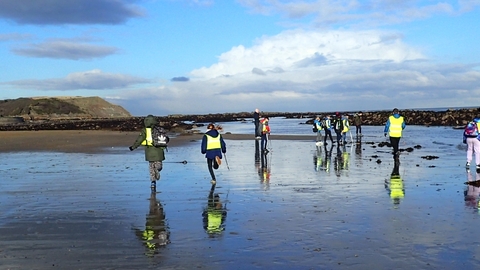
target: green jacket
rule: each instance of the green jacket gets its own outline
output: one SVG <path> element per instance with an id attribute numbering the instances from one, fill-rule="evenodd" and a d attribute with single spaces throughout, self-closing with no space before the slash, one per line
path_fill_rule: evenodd
<path id="1" fill-rule="evenodd" d="M 148 161 L 161 161 L 165 160 L 165 158 L 164 147 L 144 146 L 145 148 L 145 160 Z M 144 119 L 144 123 L 145 127 L 141 132 L 134 143 L 130 148 L 135 149 L 139 147 L 146 138 L 146 130 L 145 128 L 152 128 L 159 123 L 157 121 L 156 119 L 153 115 L 149 115 Z"/>

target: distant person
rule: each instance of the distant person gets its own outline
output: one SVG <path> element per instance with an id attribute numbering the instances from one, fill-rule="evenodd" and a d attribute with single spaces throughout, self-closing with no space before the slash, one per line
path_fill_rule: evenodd
<path id="1" fill-rule="evenodd" d="M 325 133 L 324 140 L 324 145 L 328 145 L 326 141 L 327 139 L 328 136 L 333 146 L 333 140 L 331 132 L 332 128 L 333 128 L 332 125 L 329 114 L 322 120 L 323 122 L 324 129 Z"/>
<path id="2" fill-rule="evenodd" d="M 259 131 L 261 134 L 261 148 L 262 152 L 269 152 L 267 148 L 268 140 L 269 139 L 268 137 L 270 133 L 269 120 L 269 116 L 265 117 L 260 121 Z"/>
<path id="3" fill-rule="evenodd" d="M 260 119 L 259 108 L 255 109 L 253 116 L 255 128 L 255 137 L 256 139 L 260 139 L 261 137 L 261 133 L 258 132 L 260 123 Z"/>
<path id="4" fill-rule="evenodd" d="M 404 117 L 399 114 L 399 110 L 395 107 L 394 109 L 391 116 L 389 116 L 384 129 L 384 135 L 386 137 L 388 133 L 390 141 L 390 142 L 393 148 L 393 152 L 394 158 L 398 157 L 400 153 L 399 150 L 399 143 L 402 136 L 403 128 L 404 130 L 406 126 L 405 122 Z"/>
<path id="5" fill-rule="evenodd" d="M 470 164 L 472 160 L 472 155 L 475 154 L 476 170 L 480 172 L 480 143 L 479 138 L 480 140 L 478 124 L 480 121 L 480 117 L 475 118 L 467 124 L 464 130 L 463 137 L 463 142 L 467 144 L 467 159 L 466 168 L 468 169 L 470 168 Z"/>
<path id="6" fill-rule="evenodd" d="M 357 137 L 362 136 L 362 124 L 363 120 L 362 118 L 363 114 L 360 110 L 360 112 L 354 114 L 354 117 L 353 121 L 356 128 L 356 135 Z"/>
<path id="7" fill-rule="evenodd" d="M 212 179 L 211 182 L 212 185 L 216 185 L 216 178 L 213 169 L 218 169 L 221 164 L 222 153 L 226 153 L 226 145 L 222 137 L 218 131 L 219 127 L 215 127 L 214 123 L 210 123 L 207 127 L 207 130 L 202 139 L 201 149 L 201 153 L 204 154 L 207 160 L 207 166 Z"/>
<path id="8" fill-rule="evenodd" d="M 346 114 L 341 118 L 342 120 L 342 122 L 343 128 L 341 133 L 342 137 L 343 144 L 345 145 L 346 143 L 347 134 L 350 128 L 349 118 L 348 114 Z"/>
<path id="9" fill-rule="evenodd" d="M 333 120 L 333 125 L 336 136 L 337 145 L 341 145 L 342 143 L 342 132 L 344 128 L 341 114 L 338 112 L 337 111 Z"/>
<path id="10" fill-rule="evenodd" d="M 151 185 L 151 190 L 156 190 L 156 183 L 160 178 L 160 172 L 163 167 L 163 160 L 165 160 L 165 155 L 164 150 L 167 147 L 157 147 L 153 145 L 153 139 L 152 135 L 155 128 L 160 128 L 156 119 L 153 115 L 148 115 L 144 120 L 144 126 L 133 145 L 128 148 L 132 151 L 137 148 L 141 145 L 145 146 L 145 160 L 149 162 L 149 170 Z"/>
<path id="11" fill-rule="evenodd" d="M 317 131 L 316 142 L 322 144 L 323 139 L 322 136 L 323 124 L 322 126 L 321 116 L 317 116 L 315 120 L 314 121 L 315 126 Z"/>

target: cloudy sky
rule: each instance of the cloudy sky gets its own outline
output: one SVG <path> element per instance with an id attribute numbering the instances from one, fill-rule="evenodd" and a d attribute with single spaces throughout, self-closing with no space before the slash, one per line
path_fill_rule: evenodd
<path id="1" fill-rule="evenodd" d="M 0 0 L 0 99 L 39 96 L 98 96 L 123 107 L 136 116 L 146 115 L 193 114 L 253 111 L 256 107 L 263 111 L 296 112 L 312 112 L 369 110 L 480 106 L 480 0 L 183 0 Z"/>

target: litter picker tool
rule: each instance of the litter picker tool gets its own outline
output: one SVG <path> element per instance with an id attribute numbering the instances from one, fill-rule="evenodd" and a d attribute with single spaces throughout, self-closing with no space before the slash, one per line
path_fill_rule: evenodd
<path id="1" fill-rule="evenodd" d="M 224 153 L 225 157 L 225 161 L 227 166 L 227 169 L 230 170 L 228 163 L 227 157 L 226 153 Z"/>

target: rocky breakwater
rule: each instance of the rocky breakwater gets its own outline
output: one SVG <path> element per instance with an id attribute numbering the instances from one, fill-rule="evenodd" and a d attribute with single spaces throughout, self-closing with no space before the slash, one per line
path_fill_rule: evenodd
<path id="1" fill-rule="evenodd" d="M 30 118 L 21 118 L 15 117 L 15 121 L 9 121 L 5 117 L 4 121 L 0 121 L 0 131 L 27 130 L 104 130 L 127 131 L 136 131 L 141 130 L 144 126 L 143 122 L 144 117 L 95 118 L 80 118 L 76 117 L 71 119 L 49 119 L 33 120 Z M 160 125 L 170 132 L 179 133 L 193 133 L 198 132 L 197 128 L 201 127 L 210 122 L 251 121 L 252 116 L 252 112 L 243 112 L 239 113 L 226 113 L 199 115 L 181 115 L 157 116 Z M 401 110 L 401 114 L 405 117 L 407 124 L 411 125 L 463 127 L 469 121 L 475 117 L 480 116 L 480 108 L 466 109 L 439 111 L 417 110 Z M 278 112 L 263 112 L 263 116 L 293 118 L 299 118 L 306 119 L 305 124 L 311 124 L 316 115 L 334 115 L 336 112 L 306 112 L 300 113 Z M 377 126 L 384 125 L 391 113 L 390 111 L 377 111 L 375 112 L 363 112 L 362 119 L 364 125 L 373 125 Z M 350 120 L 353 120 L 354 112 L 340 112 L 350 116 Z"/>
<path id="2" fill-rule="evenodd" d="M 456 128 L 464 127 L 465 125 L 475 117 L 480 117 L 480 108 L 472 108 L 470 109 L 457 109 L 459 110 L 450 109 L 443 111 L 415 110 L 400 110 L 400 114 L 404 117 L 407 124 L 411 125 L 434 126 L 450 126 Z M 391 114 L 391 111 L 377 111 L 375 112 L 362 112 L 362 119 L 363 125 L 370 125 L 379 126 L 384 125 Z M 306 121 L 307 124 L 312 124 L 316 115 L 334 115 L 336 112 L 328 112 L 326 113 L 316 113 L 291 115 L 291 117 L 311 118 Z M 349 115 L 350 122 L 353 122 L 353 117 L 356 112 L 340 112 L 340 113 Z"/>

